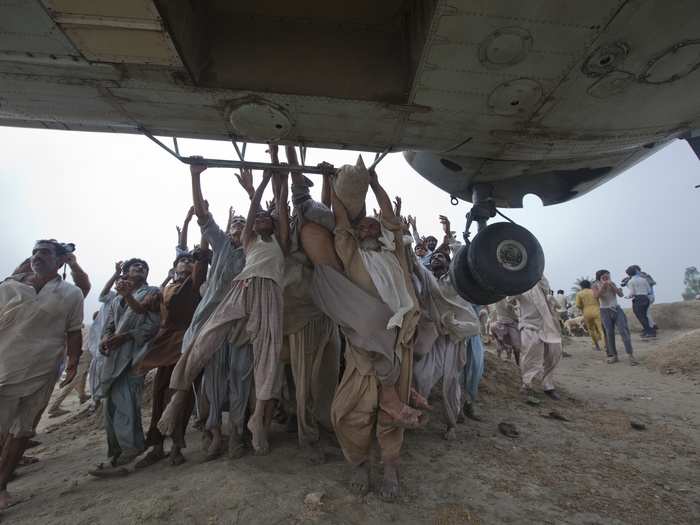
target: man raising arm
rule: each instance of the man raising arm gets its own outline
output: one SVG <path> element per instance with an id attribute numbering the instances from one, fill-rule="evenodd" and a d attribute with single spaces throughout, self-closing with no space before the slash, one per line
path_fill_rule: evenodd
<path id="1" fill-rule="evenodd" d="M 12 504 L 7 485 L 25 450 L 28 440 L 34 433 L 34 422 L 47 406 L 57 377 L 59 362 L 67 349 L 68 359 L 66 377 L 61 386 L 73 380 L 76 374 L 82 349 L 83 294 L 78 288 L 62 280 L 57 271 L 66 261 L 66 246 L 52 240 L 36 242 L 32 255 L 30 272 L 13 276 L 0 284 L 0 370 L 0 435 L 7 436 L 0 460 L 0 511 Z M 11 315 L 12 323 L 2 321 Z"/>

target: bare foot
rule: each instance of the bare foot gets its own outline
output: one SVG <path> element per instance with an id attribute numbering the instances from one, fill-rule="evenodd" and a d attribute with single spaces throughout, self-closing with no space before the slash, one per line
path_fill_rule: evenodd
<path id="1" fill-rule="evenodd" d="M 212 441 L 212 436 L 210 432 L 206 430 L 202 430 L 201 446 L 203 451 L 206 452 L 208 451 L 211 445 Z"/>
<path id="2" fill-rule="evenodd" d="M 325 464 L 325 454 L 322 448 L 319 443 L 312 444 L 302 445 L 302 453 L 308 463 L 315 465 Z"/>
<path id="3" fill-rule="evenodd" d="M 229 459 L 238 459 L 242 457 L 245 453 L 245 447 L 242 439 L 240 435 L 236 432 L 232 431 L 229 438 L 228 449 L 228 455 Z"/>
<path id="4" fill-rule="evenodd" d="M 384 473 L 381 490 L 379 496 L 386 501 L 393 501 L 397 499 L 399 495 L 399 486 L 398 465 L 390 463 L 384 463 Z"/>
<path id="5" fill-rule="evenodd" d="M 455 427 L 449 427 L 443 436 L 445 440 L 450 441 L 454 441 L 457 439 L 457 435 Z"/>
<path id="6" fill-rule="evenodd" d="M 267 455 L 270 451 L 269 443 L 268 442 L 266 429 L 261 417 L 251 417 L 247 423 L 247 427 L 250 431 L 252 435 L 252 443 L 255 455 Z"/>
<path id="7" fill-rule="evenodd" d="M 2 490 L 4 491 L 0 491 L 0 510 L 4 510 L 10 507 L 13 501 L 9 494 L 6 490 Z"/>
<path id="8" fill-rule="evenodd" d="M 365 495 L 368 493 L 370 485 L 370 471 L 369 462 L 366 462 L 358 466 L 353 467 L 353 471 L 351 476 L 350 483 L 351 490 L 358 495 Z"/>
<path id="9" fill-rule="evenodd" d="M 170 451 L 169 455 L 170 461 L 171 466 L 178 466 L 184 464 L 186 461 L 186 459 L 182 453 L 180 447 L 173 446 Z"/>
<path id="10" fill-rule="evenodd" d="M 482 419 L 477 413 L 475 409 L 474 403 L 466 402 L 463 407 L 463 412 L 465 416 L 475 421 L 482 421 Z"/>
<path id="11" fill-rule="evenodd" d="M 422 414 L 421 411 L 411 408 L 400 399 L 397 392 L 396 387 L 382 386 L 380 389 L 380 408 L 390 417 L 392 421 L 387 421 L 387 424 L 402 428 L 416 428 L 419 424 L 419 419 Z"/>
<path id="12" fill-rule="evenodd" d="M 210 461 L 218 458 L 222 455 L 223 451 L 221 435 L 214 432 L 211 443 L 207 450 L 205 461 Z"/>

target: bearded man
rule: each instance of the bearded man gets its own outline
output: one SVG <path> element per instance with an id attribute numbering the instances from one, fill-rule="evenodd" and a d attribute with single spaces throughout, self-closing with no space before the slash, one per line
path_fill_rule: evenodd
<path id="1" fill-rule="evenodd" d="M 375 426 L 384 468 L 384 474 L 380 496 L 392 500 L 399 495 L 398 467 L 404 428 L 414 428 L 420 425 L 421 412 L 408 406 L 411 380 L 412 344 L 418 315 L 403 242 L 403 227 L 393 211 L 390 199 L 379 183 L 374 172 L 368 173 L 360 159 L 357 166 L 342 166 L 335 178 L 332 200 L 336 224 L 334 243 L 335 249 L 344 269 L 344 275 L 336 271 L 337 264 L 328 256 L 313 256 L 315 267 L 312 293 L 316 304 L 341 327 L 347 343 L 345 354 L 346 367 L 332 405 L 331 415 L 335 431 L 346 458 L 354 468 L 352 487 L 362 493 L 369 491 L 372 434 Z M 362 176 L 366 176 L 381 208 L 381 221 L 364 216 L 364 194 L 361 202 L 355 202 L 351 212 L 336 192 L 344 181 L 349 188 L 357 188 Z"/>

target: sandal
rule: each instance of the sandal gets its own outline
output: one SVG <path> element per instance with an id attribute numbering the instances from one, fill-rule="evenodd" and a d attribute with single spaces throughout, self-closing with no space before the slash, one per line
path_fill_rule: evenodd
<path id="1" fill-rule="evenodd" d="M 122 477 L 128 475 L 129 471 L 123 467 L 118 467 L 108 464 L 101 463 L 94 469 L 87 472 L 94 477 L 103 478 Z"/>
<path id="2" fill-rule="evenodd" d="M 143 453 L 143 450 L 135 449 L 131 449 L 122 452 L 118 457 L 113 460 L 113 466 L 117 467 L 126 465 L 134 461 L 137 457 Z"/>
<path id="3" fill-rule="evenodd" d="M 169 456 L 163 452 L 158 453 L 155 451 L 151 451 L 143 458 L 134 465 L 135 469 L 140 469 L 145 468 L 151 466 Z"/>
<path id="4" fill-rule="evenodd" d="M 520 435 L 516 427 L 512 423 L 502 422 L 497 426 L 499 430 L 504 436 L 512 438 L 518 438 Z"/>

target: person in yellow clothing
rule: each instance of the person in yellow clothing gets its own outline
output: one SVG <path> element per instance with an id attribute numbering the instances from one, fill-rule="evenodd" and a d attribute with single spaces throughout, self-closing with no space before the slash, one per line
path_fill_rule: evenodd
<path id="1" fill-rule="evenodd" d="M 583 313 L 584 321 L 587 327 L 596 351 L 602 350 L 598 342 L 605 341 L 605 335 L 603 329 L 600 311 L 599 301 L 593 294 L 590 281 L 583 279 L 580 283 L 581 290 L 576 294 L 576 305 Z"/>

